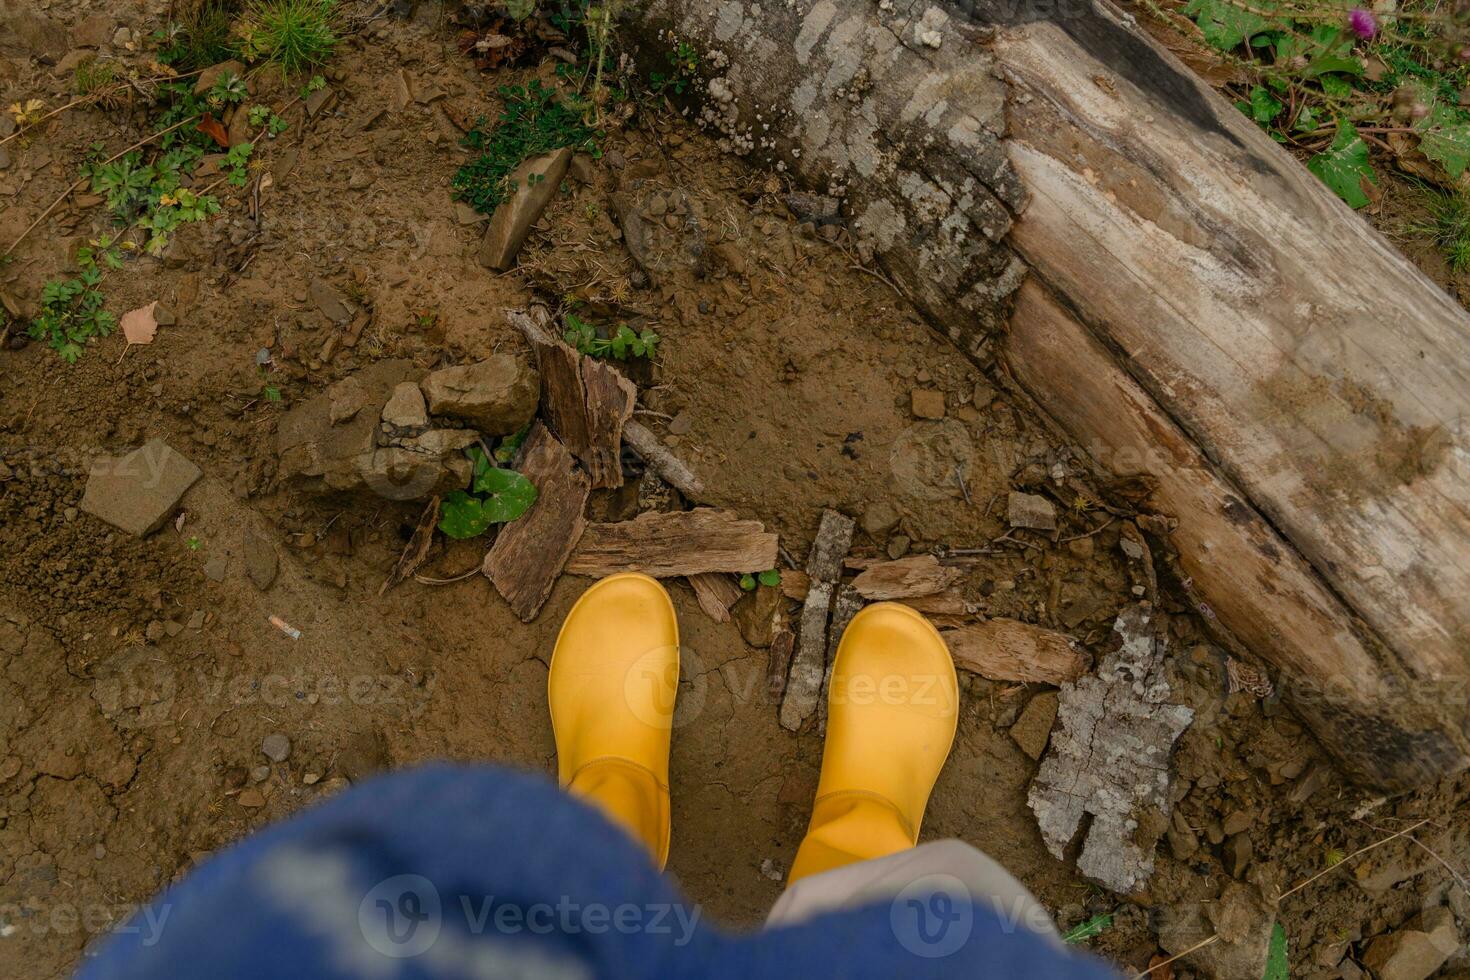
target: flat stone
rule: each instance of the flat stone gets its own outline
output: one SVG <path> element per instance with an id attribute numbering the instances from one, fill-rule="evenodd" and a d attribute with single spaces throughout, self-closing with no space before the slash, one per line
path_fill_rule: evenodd
<path id="1" fill-rule="evenodd" d="M 1040 530 L 1051 531 L 1056 530 L 1056 506 L 1047 498 L 1037 495 L 1013 491 L 1008 494 L 1007 514 L 1010 526 Z"/>
<path id="2" fill-rule="evenodd" d="M 197 76 L 194 88 L 194 95 L 201 96 L 208 92 L 220 78 L 228 74 L 242 79 L 246 78 L 246 69 L 240 62 L 233 60 L 228 60 L 205 69 Z"/>
<path id="3" fill-rule="evenodd" d="M 573 154 L 572 148 L 564 148 L 530 158 L 513 172 L 510 178 L 511 185 L 515 188 L 497 208 L 487 228 L 480 248 L 479 259 L 483 266 L 500 271 L 509 270 L 532 228 L 559 188 Z"/>
<path id="4" fill-rule="evenodd" d="M 1371 969 L 1376 980 L 1423 980 L 1435 974 L 1459 947 L 1460 941 L 1453 914 L 1447 907 L 1440 906 L 1426 911 L 1396 931 L 1376 938 L 1371 942 L 1362 962 Z"/>
<path id="5" fill-rule="evenodd" d="M 278 556 L 272 543 L 253 528 L 247 528 L 244 535 L 243 555 L 247 576 L 258 589 L 265 591 L 274 583 L 278 570 Z"/>
<path id="6" fill-rule="evenodd" d="M 261 752 L 272 761 L 278 763 L 283 762 L 289 757 L 291 749 L 291 743 L 288 737 L 281 733 L 271 733 L 264 738 L 261 745 Z"/>
<path id="7" fill-rule="evenodd" d="M 923 419 L 941 419 L 945 417 L 946 410 L 943 392 L 931 389 L 922 389 L 916 388 L 911 391 L 911 411 L 917 417 Z"/>
<path id="8" fill-rule="evenodd" d="M 105 45 L 113 34 L 115 20 L 101 13 L 89 16 L 75 26 L 71 32 L 72 41 L 77 47 L 99 48 Z"/>
<path id="9" fill-rule="evenodd" d="M 206 577 L 213 581 L 218 582 L 224 581 L 227 571 L 227 559 L 224 554 L 212 555 L 205 563 L 203 570 Z"/>
<path id="10" fill-rule="evenodd" d="M 786 601 L 780 587 L 760 585 L 755 589 L 740 599 L 733 609 L 733 617 L 742 636 L 750 647 L 760 649 L 769 648 L 772 644 L 776 612 Z"/>
<path id="11" fill-rule="evenodd" d="M 415 382 L 404 382 L 395 387 L 392 394 L 382 410 L 381 417 L 384 423 L 399 429 L 421 429 L 429 426 L 429 418 L 425 400 L 422 392 Z"/>
<path id="12" fill-rule="evenodd" d="M 307 297 L 310 303 L 331 320 L 338 323 L 344 323 L 351 319 L 353 312 L 343 297 L 334 287 L 322 280 L 314 280 L 308 288 Z"/>
<path id="13" fill-rule="evenodd" d="M 258 790 L 253 788 L 249 788 L 242 791 L 237 798 L 239 805 L 246 808 L 254 809 L 259 808 L 264 806 L 266 802 L 264 795 Z"/>
<path id="14" fill-rule="evenodd" d="M 1029 757 L 1039 761 L 1047 746 L 1057 716 L 1059 699 L 1056 692 L 1042 692 L 1032 697 L 1009 730 L 1010 736 Z"/>
<path id="15" fill-rule="evenodd" d="M 310 93 L 303 102 L 308 117 L 313 118 L 330 107 L 336 101 L 336 94 L 328 85 Z"/>
<path id="16" fill-rule="evenodd" d="M 486 435 L 495 436 L 511 434 L 519 430 L 530 421 L 536 410 L 540 391 L 540 381 L 536 369 L 527 362 L 510 354 L 496 354 L 484 360 L 471 364 L 441 369 L 426 376 L 420 384 L 432 415 L 458 418 L 470 423 Z"/>
<path id="17" fill-rule="evenodd" d="M 84 495 L 79 505 L 81 509 L 128 533 L 142 538 L 164 525 L 184 494 L 202 475 L 198 467 L 170 447 L 160 438 L 155 438 L 140 448 L 121 457 L 101 457 L 93 463 Z"/>
<path id="18" fill-rule="evenodd" d="M 889 500 L 879 500 L 868 505 L 862 514 L 861 525 L 865 532 L 876 539 L 892 531 L 897 525 L 901 516 L 895 506 Z"/>
<path id="19" fill-rule="evenodd" d="M 794 216 L 802 223 L 810 222 L 815 226 L 835 225 L 841 223 L 839 200 L 830 196 L 799 192 L 785 194 L 783 199 Z"/>
<path id="20" fill-rule="evenodd" d="M 487 220 L 486 216 L 477 211 L 473 206 L 463 202 L 456 202 L 454 209 L 455 219 L 458 225 L 463 226 L 477 225 Z"/>

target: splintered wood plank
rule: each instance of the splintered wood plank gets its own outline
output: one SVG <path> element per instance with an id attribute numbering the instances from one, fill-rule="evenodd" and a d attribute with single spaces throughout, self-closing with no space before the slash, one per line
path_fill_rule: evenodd
<path id="1" fill-rule="evenodd" d="M 535 423 L 517 455 L 515 466 L 537 489 L 539 495 L 529 511 L 503 528 L 483 561 L 482 571 L 519 617 L 527 623 L 536 616 L 585 529 L 584 509 L 590 489 L 588 479 L 562 444 L 539 421 Z"/>
<path id="2" fill-rule="evenodd" d="M 587 467 L 592 487 L 596 489 L 620 487 L 623 483 L 621 452 L 624 425 L 630 418 L 634 409 L 637 391 L 636 386 L 614 367 L 585 356 L 582 361 L 582 380 L 585 393 L 585 409 L 588 440 L 583 461 Z"/>
<path id="3" fill-rule="evenodd" d="M 809 583 L 799 621 L 799 637 L 779 715 L 780 725 L 792 731 L 798 730 L 817 709 L 826 672 L 827 624 L 836 586 L 855 530 L 855 524 L 851 519 L 833 510 L 825 510 L 808 557 L 806 573 Z"/>
<path id="4" fill-rule="evenodd" d="M 920 555 L 869 565 L 852 583 L 853 588 L 867 600 L 893 600 L 932 595 L 944 591 L 962 576 L 961 570 L 942 566 L 934 555 Z"/>
<path id="5" fill-rule="evenodd" d="M 744 594 L 735 578 L 726 573 L 700 573 L 686 577 L 702 610 L 718 623 L 728 622 L 731 618 L 730 610 Z"/>
<path id="6" fill-rule="evenodd" d="M 509 321 L 523 334 L 535 353 L 542 384 L 540 406 L 542 415 L 569 451 L 586 466 L 592 488 L 610 488 L 623 485 L 620 457 L 623 425 L 632 415 L 637 388 L 615 368 L 579 353 L 557 335 L 547 310 L 535 306 L 529 312 L 508 311 Z"/>
<path id="7" fill-rule="evenodd" d="M 1063 634 L 1014 620 L 998 618 L 973 625 L 945 631 L 941 634 L 957 666 L 993 680 L 1048 683 L 1058 685 L 1076 680 L 1088 668 L 1088 659 L 1071 638 Z"/>
<path id="8" fill-rule="evenodd" d="M 695 575 L 708 572 L 754 573 L 774 568 L 778 558 L 778 535 L 766 531 L 759 521 L 739 519 L 733 512 L 711 508 L 698 508 L 687 512 L 647 513 L 627 522 L 590 524 L 565 569 L 570 573 L 599 577 L 623 571 L 637 571 L 659 578 Z"/>
<path id="9" fill-rule="evenodd" d="M 1079 871 L 1122 895 L 1141 887 L 1152 874 L 1156 845 L 1169 820 L 1171 769 L 1169 761 L 1173 745 L 1194 716 L 1190 707 L 1170 703 L 1163 638 L 1150 626 L 1151 612 L 1146 602 L 1124 608 L 1113 627 L 1120 647 L 1104 656 L 1096 674 L 1062 686 L 1056 712 L 1061 727 L 1052 734 L 1050 749 L 1029 789 L 1028 801 L 1049 851 L 1059 859 L 1075 847 L 1080 828 L 1086 828 L 1076 861 Z"/>
<path id="10" fill-rule="evenodd" d="M 703 483 L 685 463 L 673 454 L 658 438 L 655 434 L 635 420 L 627 419 L 622 428 L 623 438 L 654 473 L 677 490 L 690 501 L 700 502 L 704 492 Z"/>

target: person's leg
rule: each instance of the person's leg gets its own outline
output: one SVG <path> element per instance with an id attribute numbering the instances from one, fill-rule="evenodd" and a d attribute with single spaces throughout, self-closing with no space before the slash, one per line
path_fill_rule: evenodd
<path id="1" fill-rule="evenodd" d="M 670 831 L 668 768 L 672 719 L 679 672 L 678 628 L 672 603 L 661 585 L 643 574 L 619 574 L 596 582 L 572 607 L 559 635 L 549 669 L 548 698 L 558 758 L 558 782 L 570 792 L 599 808 L 647 847 L 660 869 L 667 861 Z"/>
<path id="2" fill-rule="evenodd" d="M 891 897 L 925 876 L 946 875 L 1000 915 L 1043 934 L 1055 935 L 1055 927 L 1034 897 L 991 858 L 961 841 L 943 841 L 915 847 L 927 801 L 950 750 L 958 721 L 958 687 L 950 654 L 936 630 L 920 614 L 902 604 L 882 603 L 865 608 L 845 630 L 832 667 L 827 731 L 820 778 L 811 821 L 788 878 L 788 889 L 767 918 L 769 926 L 797 923 L 823 912 Z"/>

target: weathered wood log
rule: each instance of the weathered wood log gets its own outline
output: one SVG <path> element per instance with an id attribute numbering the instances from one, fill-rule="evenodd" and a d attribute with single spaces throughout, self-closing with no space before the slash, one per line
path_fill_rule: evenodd
<path id="1" fill-rule="evenodd" d="M 942 636 L 957 666 L 992 680 L 1047 683 L 1057 685 L 1077 680 L 1089 666 L 1088 656 L 1066 635 L 1011 619 L 997 618 L 973 625 L 942 631 Z"/>
<path id="2" fill-rule="evenodd" d="M 564 446 L 539 422 L 534 423 L 515 459 L 515 467 L 537 487 L 537 500 L 525 514 L 502 529 L 482 562 L 482 571 L 521 619 L 528 622 L 535 618 L 585 529 L 584 511 L 590 488 L 587 477 Z"/>
<path id="3" fill-rule="evenodd" d="M 792 731 L 798 731 L 817 708 L 826 672 L 827 628 L 829 615 L 841 575 L 843 563 L 855 531 L 855 522 L 838 511 L 824 510 L 807 561 L 806 574 L 809 584 L 799 619 L 798 645 L 794 656 L 779 713 L 780 725 Z"/>
<path id="4" fill-rule="evenodd" d="M 630 419 L 623 424 L 622 437 L 654 473 L 692 502 L 703 502 L 704 487 L 698 477 L 658 439 L 656 435 L 635 420 Z"/>
<path id="5" fill-rule="evenodd" d="M 686 576 L 709 572 L 759 572 L 775 567 L 778 555 L 778 535 L 766 531 L 759 521 L 738 519 L 734 513 L 713 508 L 699 508 L 685 512 L 649 512 L 626 522 L 589 524 L 565 568 L 568 573 L 600 577 L 623 571 L 638 571 L 657 578 Z"/>
<path id="6" fill-rule="evenodd" d="M 961 570 L 943 567 L 934 555 L 920 555 L 872 564 L 859 574 L 852 583 L 854 589 L 865 598 L 873 601 L 902 599 L 933 595 L 946 589 L 962 576 Z"/>
<path id="7" fill-rule="evenodd" d="M 1109 475 L 1150 474 L 1162 483 L 1156 507 L 1177 514 L 1198 605 L 1280 672 L 1279 684 L 1327 749 L 1355 776 L 1386 787 L 1411 786 L 1470 764 L 1470 711 L 1462 690 L 1470 676 L 1470 510 L 1470 318 L 1284 151 L 1105 0 L 1059 5 L 847 0 L 737 5 L 651 0 L 633 14 L 631 34 L 651 61 L 677 41 L 694 43 L 707 67 L 697 117 L 741 151 L 794 173 L 809 186 L 841 193 L 848 228 L 932 323 L 986 367 L 1027 267 L 1090 349 L 1091 376 L 1077 366 L 1053 316 L 1045 334 L 1027 337 L 1034 303 L 1025 294 L 1005 352 L 1016 377 Z"/>

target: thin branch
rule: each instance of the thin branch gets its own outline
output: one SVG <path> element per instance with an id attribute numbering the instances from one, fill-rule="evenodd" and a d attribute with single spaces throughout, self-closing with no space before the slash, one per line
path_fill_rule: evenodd
<path id="1" fill-rule="evenodd" d="M 1383 845 L 1397 838 L 1406 836 L 1419 827 L 1429 822 L 1429 818 L 1425 818 L 1404 829 L 1363 847 L 1346 856 L 1340 861 L 1301 882 L 1276 898 L 1276 903 L 1280 902 L 1321 878 L 1346 865 L 1354 858 Z"/>
<path id="2" fill-rule="evenodd" d="M 1150 966 L 1140 973 L 1136 974 L 1133 980 L 1140 980 L 1147 977 L 1155 971 L 1169 964 L 1211 944 L 1220 938 L 1217 933 L 1181 952 Z"/>

